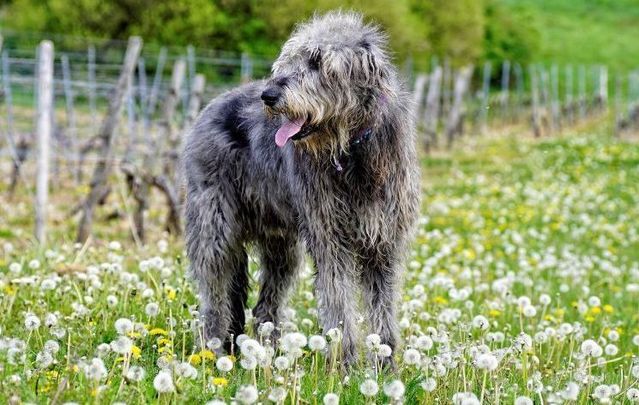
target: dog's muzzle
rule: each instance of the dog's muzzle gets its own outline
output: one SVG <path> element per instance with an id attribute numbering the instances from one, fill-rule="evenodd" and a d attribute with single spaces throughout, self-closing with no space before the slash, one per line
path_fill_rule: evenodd
<path id="1" fill-rule="evenodd" d="M 263 100 L 264 104 L 270 107 L 274 107 L 279 101 L 282 95 L 282 88 L 275 86 L 270 86 L 263 91 L 261 95 L 261 99 Z"/>

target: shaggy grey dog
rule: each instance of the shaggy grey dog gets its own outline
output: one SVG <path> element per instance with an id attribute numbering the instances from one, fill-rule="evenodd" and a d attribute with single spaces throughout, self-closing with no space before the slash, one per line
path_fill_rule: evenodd
<path id="1" fill-rule="evenodd" d="M 259 300 L 253 311 L 257 325 L 269 321 L 278 324 L 278 313 L 304 259 L 304 247 L 316 265 L 315 287 L 321 325 L 325 333 L 332 328 L 342 329 L 343 364 L 351 364 L 356 358 L 358 290 L 361 294 L 372 333 L 380 334 L 382 342 L 394 348 L 397 342 L 396 306 L 403 258 L 418 209 L 419 186 L 409 102 L 386 52 L 386 38 L 376 27 L 364 23 L 358 14 L 333 12 L 300 24 L 281 50 L 269 80 L 250 83 L 214 99 L 202 112 L 186 140 L 184 161 L 187 180 L 186 241 L 192 275 L 198 285 L 206 340 L 215 337 L 225 340 L 243 333 L 248 280 L 246 245 L 257 246 L 261 261 Z"/>

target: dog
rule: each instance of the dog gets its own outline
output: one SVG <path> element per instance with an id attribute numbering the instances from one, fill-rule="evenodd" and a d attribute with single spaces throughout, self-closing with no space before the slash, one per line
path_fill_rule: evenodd
<path id="1" fill-rule="evenodd" d="M 185 239 L 191 275 L 197 285 L 205 339 L 218 338 L 225 341 L 244 332 L 246 299 L 249 285 L 247 246 L 255 246 L 260 256 L 259 298 L 253 312 L 256 326 L 268 321 L 278 325 L 279 313 L 307 251 L 316 268 L 315 287 L 320 325 L 325 333 L 335 327 L 341 330 L 341 361 L 345 366 L 357 361 L 358 325 L 358 291 L 372 332 L 380 335 L 381 341 L 394 349 L 399 341 L 396 314 L 403 263 L 419 208 L 419 177 L 410 100 L 387 53 L 387 37 L 375 26 L 364 22 L 360 14 L 339 11 L 318 15 L 296 27 L 273 66 L 269 80 L 252 82 L 215 98 L 199 115 L 184 143 L 184 169 L 187 182 Z"/>

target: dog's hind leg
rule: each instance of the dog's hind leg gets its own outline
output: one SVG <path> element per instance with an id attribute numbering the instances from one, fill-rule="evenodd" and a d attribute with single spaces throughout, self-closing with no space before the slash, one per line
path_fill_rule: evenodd
<path id="1" fill-rule="evenodd" d="M 186 204 L 186 225 L 185 234 L 187 253 L 190 260 L 190 272 L 197 285 L 200 301 L 200 311 L 204 325 L 204 341 L 217 337 L 228 344 L 229 333 L 238 334 L 243 327 L 244 317 L 244 308 L 248 283 L 247 266 L 247 257 L 239 238 L 240 232 L 234 205 L 224 198 L 225 194 L 221 190 L 212 188 L 189 193 Z"/>
<path id="2" fill-rule="evenodd" d="M 294 236 L 270 236 L 262 239 L 258 242 L 261 262 L 260 281 L 260 292 L 258 301 L 253 311 L 256 327 L 265 322 L 273 322 L 277 327 L 279 320 L 279 311 L 284 303 L 295 277 L 303 261 L 303 252 L 300 245 Z"/>
<path id="3" fill-rule="evenodd" d="M 390 246 L 378 246 L 377 248 L 369 249 L 362 258 L 362 271 L 361 278 L 363 299 L 369 323 L 371 328 L 371 332 L 379 335 L 382 343 L 390 346 L 394 354 L 398 340 L 398 329 L 396 313 L 396 307 L 399 297 L 400 264 L 394 248 Z M 394 366 L 393 357 L 384 360 L 386 365 Z"/>

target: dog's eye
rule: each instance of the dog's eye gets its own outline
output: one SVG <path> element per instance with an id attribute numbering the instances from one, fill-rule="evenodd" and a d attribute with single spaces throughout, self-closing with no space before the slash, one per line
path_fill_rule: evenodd
<path id="1" fill-rule="evenodd" d="M 321 53 L 317 52 L 316 52 L 312 54 L 311 55 L 309 59 L 309 68 L 314 71 L 315 71 L 319 70 L 321 61 Z"/>

